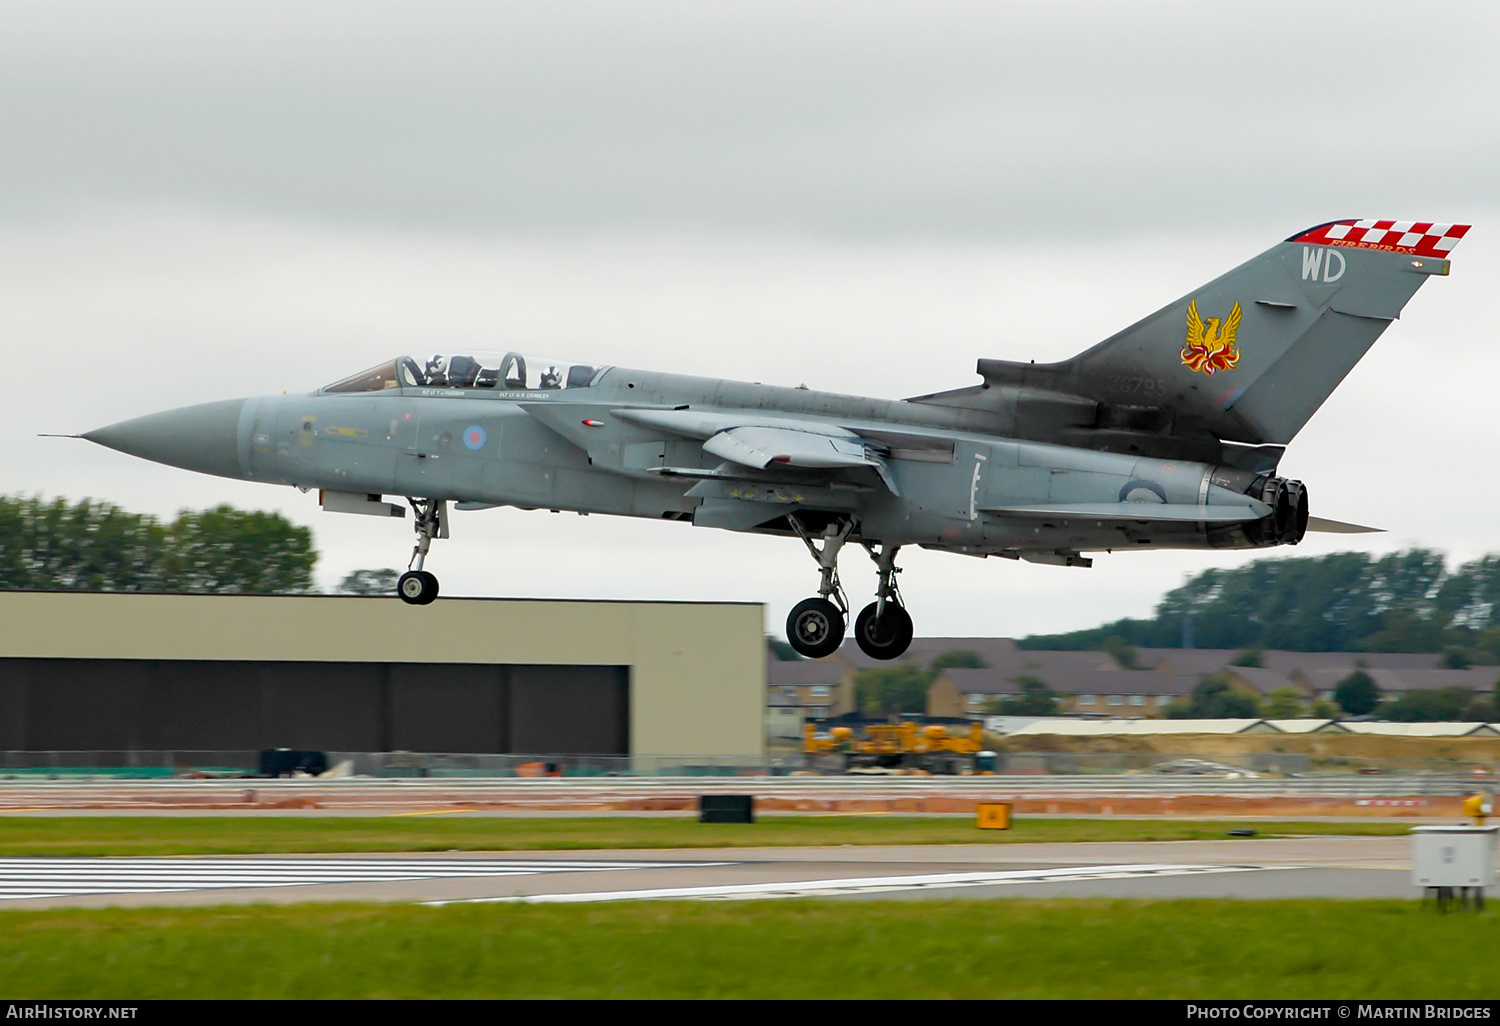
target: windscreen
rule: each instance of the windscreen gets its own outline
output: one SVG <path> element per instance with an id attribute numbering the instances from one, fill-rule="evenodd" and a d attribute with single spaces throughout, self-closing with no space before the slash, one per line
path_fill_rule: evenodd
<path id="1" fill-rule="evenodd" d="M 337 393 L 375 392 L 399 387 L 402 382 L 398 377 L 398 361 L 393 360 L 340 380 L 323 388 L 322 392 Z"/>

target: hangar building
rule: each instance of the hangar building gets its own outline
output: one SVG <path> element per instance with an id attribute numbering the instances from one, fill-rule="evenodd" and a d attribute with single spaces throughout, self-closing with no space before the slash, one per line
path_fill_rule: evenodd
<path id="1" fill-rule="evenodd" d="M 329 751 L 629 755 L 640 767 L 698 755 L 758 762 L 763 756 L 763 611 L 759 604 L 480 599 L 448 598 L 420 608 L 386 597 L 0 592 L 0 751 L 227 751 L 283 747 Z"/>

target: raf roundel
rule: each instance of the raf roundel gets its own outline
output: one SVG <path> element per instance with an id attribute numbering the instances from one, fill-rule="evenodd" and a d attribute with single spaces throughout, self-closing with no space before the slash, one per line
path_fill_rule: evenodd
<path id="1" fill-rule="evenodd" d="M 463 434 L 463 443 L 469 450 L 479 450 L 485 445 L 487 437 L 483 428 L 477 425 L 466 428 Z"/>

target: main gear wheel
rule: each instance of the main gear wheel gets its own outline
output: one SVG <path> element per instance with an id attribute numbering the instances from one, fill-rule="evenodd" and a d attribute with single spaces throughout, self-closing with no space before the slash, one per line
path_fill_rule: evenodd
<path id="1" fill-rule="evenodd" d="M 833 654 L 841 646 L 846 630 L 844 614 L 831 602 L 820 597 L 805 599 L 792 608 L 787 621 L 787 634 L 790 645 L 800 654 L 809 658 L 820 658 Z"/>
<path id="2" fill-rule="evenodd" d="M 873 602 L 863 608 L 856 618 L 854 630 L 856 643 L 863 652 L 873 658 L 881 660 L 895 659 L 906 652 L 913 638 L 913 625 L 910 616 L 901 605 L 892 601 L 887 601 L 883 612 L 879 611 L 879 602 Z"/>

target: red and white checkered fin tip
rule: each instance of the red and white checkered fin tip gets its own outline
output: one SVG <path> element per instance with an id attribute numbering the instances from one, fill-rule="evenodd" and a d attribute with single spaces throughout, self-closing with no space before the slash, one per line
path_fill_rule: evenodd
<path id="1" fill-rule="evenodd" d="M 1388 220 L 1341 220 L 1320 225 L 1290 238 L 1288 242 L 1375 249 L 1384 251 L 1445 258 L 1470 229 L 1470 225 Z"/>

